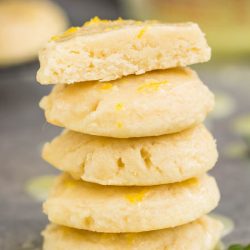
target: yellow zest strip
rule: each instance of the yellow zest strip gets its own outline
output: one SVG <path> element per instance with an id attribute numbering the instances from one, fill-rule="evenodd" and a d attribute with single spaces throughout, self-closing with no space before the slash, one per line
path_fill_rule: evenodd
<path id="1" fill-rule="evenodd" d="M 97 16 L 95 16 L 95 17 L 86 22 L 85 22 L 83 26 L 87 26 L 95 24 L 103 23 L 107 23 L 112 22 L 111 20 L 101 19 Z M 120 18 L 119 18 L 116 20 L 113 21 L 119 21 L 119 22 L 123 20 Z"/>
<path id="2" fill-rule="evenodd" d="M 101 19 L 97 16 L 93 17 L 95 18 L 90 19 L 90 21 L 85 22 L 84 26 L 85 25 L 88 25 L 96 23 L 103 23 L 112 22 L 112 20 L 102 19 Z M 117 20 L 113 20 L 113 22 L 122 22 L 124 21 L 120 16 Z"/>
<path id="3" fill-rule="evenodd" d="M 151 82 L 145 83 L 139 86 L 137 89 L 138 92 L 149 91 L 156 91 L 160 89 L 160 87 L 168 83 L 168 81 L 162 81 L 158 82 Z"/>
<path id="4" fill-rule="evenodd" d="M 190 179 L 189 179 L 183 182 L 184 185 L 199 185 L 200 183 L 198 178 L 192 178 Z"/>
<path id="5" fill-rule="evenodd" d="M 124 107 L 125 106 L 121 103 L 117 103 L 115 106 L 115 110 L 117 111 L 121 111 Z"/>
<path id="6" fill-rule="evenodd" d="M 79 30 L 81 28 L 79 27 L 72 27 L 70 28 L 63 33 L 59 35 L 53 36 L 51 39 L 51 40 L 56 41 L 67 37 L 73 34 Z"/>
<path id="7" fill-rule="evenodd" d="M 118 128 L 123 128 L 123 124 L 121 122 L 117 122 L 117 124 L 116 124 Z"/>
<path id="8" fill-rule="evenodd" d="M 142 37 L 149 28 L 149 26 L 146 26 L 142 28 L 137 35 L 137 38 L 139 39 L 143 38 Z"/>
<path id="9" fill-rule="evenodd" d="M 114 86 L 110 83 L 103 83 L 102 85 L 101 83 L 100 89 L 103 90 L 107 90 L 112 88 Z"/>
<path id="10" fill-rule="evenodd" d="M 145 192 L 142 191 L 140 192 L 127 194 L 125 197 L 130 203 L 134 204 L 140 202 L 144 199 L 145 195 Z"/>

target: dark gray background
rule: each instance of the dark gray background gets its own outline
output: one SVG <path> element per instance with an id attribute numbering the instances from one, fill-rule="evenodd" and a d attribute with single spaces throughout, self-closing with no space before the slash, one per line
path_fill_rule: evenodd
<path id="1" fill-rule="evenodd" d="M 35 80 L 35 75 L 39 65 L 35 62 L 29 64 L 0 70 L 0 250 L 30 249 L 40 249 L 41 245 L 40 232 L 47 222 L 46 216 L 42 214 L 41 205 L 29 196 L 24 189 L 25 183 L 32 177 L 56 172 L 40 159 L 40 152 L 42 144 L 55 136 L 61 130 L 46 123 L 42 112 L 38 107 L 38 102 L 42 96 L 49 92 L 50 87 L 40 86 Z M 242 139 L 231 130 L 233 118 L 250 111 L 249 97 L 250 93 L 250 72 L 248 63 L 228 63 L 211 63 L 199 66 L 197 69 L 201 77 L 209 86 L 211 90 L 228 93 L 235 100 L 236 110 L 232 115 L 225 118 L 212 121 L 211 129 L 217 139 L 221 155 L 216 168 L 211 172 L 217 178 L 222 194 L 222 200 L 216 211 L 232 218 L 236 224 L 235 231 L 224 240 L 228 244 L 234 242 L 250 243 L 250 201 L 249 197 L 250 187 L 250 161 L 246 158 L 232 159 L 223 154 L 223 150 L 228 144 Z M 115 1 L 94 0 L 78 0 L 66 1 L 58 1 L 66 8 L 74 25 L 78 25 L 97 14 L 103 18 L 115 18 L 122 15 L 118 5 Z"/>

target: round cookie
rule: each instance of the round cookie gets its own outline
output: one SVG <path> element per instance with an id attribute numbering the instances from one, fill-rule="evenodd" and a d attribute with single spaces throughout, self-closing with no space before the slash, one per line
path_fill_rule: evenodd
<path id="1" fill-rule="evenodd" d="M 87 181 L 104 185 L 135 186 L 144 186 L 164 184 L 178 182 L 200 175 L 208 171 L 215 165 L 218 155 L 214 139 L 204 126 L 201 124 L 179 133 L 154 137 L 121 139 L 93 136 L 66 130 L 56 138 L 52 142 L 45 144 L 42 155 L 44 159 L 57 168 L 72 175 L 76 179 L 81 179 Z"/>
<path id="2" fill-rule="evenodd" d="M 195 220 L 205 214 L 209 212 L 217 206 L 219 199 L 219 191 L 216 183 L 213 177 L 205 176 L 198 178 L 194 178 L 181 183 L 147 187 L 127 187 L 103 186 L 75 180 L 65 174 L 60 176 L 53 187 L 50 195 L 44 205 L 44 211 L 48 216 L 49 220 L 53 223 L 79 229 L 101 232 L 117 233 L 124 232 L 138 232 L 154 230 L 178 226 Z"/>
<path id="3" fill-rule="evenodd" d="M 80 83 L 69 85 L 56 85 L 50 94 L 42 99 L 40 103 L 40 107 L 45 110 L 45 115 L 48 122 L 60 126 L 83 133 L 95 135 L 121 138 L 153 136 L 178 132 L 188 128 L 203 121 L 208 113 L 214 107 L 214 96 L 200 80 L 195 72 L 189 69 L 180 68 L 166 70 L 149 72 L 143 75 L 135 76 L 128 76 L 116 81 L 103 83 L 97 82 Z"/>
<path id="4" fill-rule="evenodd" d="M 175 250 L 212 250 L 220 239 L 223 227 L 220 222 L 207 216 L 205 216 L 191 223 L 173 228 L 140 233 L 109 234 L 103 233 L 97 233 L 83 230 L 79 230 L 51 224 L 43 231 L 44 243 L 43 250 L 102 250 L 124 250 L 128 249 L 133 250 L 164 250 L 168 249 Z"/>
<path id="5" fill-rule="evenodd" d="M 45 0 L 4 0 L 0 2 L 0 21 L 1 25 L 0 34 L 0 66 L 6 66 L 25 62 L 34 59 L 37 55 L 40 48 L 49 40 L 51 36 L 63 31 L 67 27 L 68 23 L 66 16 L 62 9 L 52 2 Z"/>
<path id="6" fill-rule="evenodd" d="M 96 80 L 105 81 L 114 80 L 130 74 L 142 74 L 150 70 L 173 68 L 179 66 L 185 66 L 196 63 L 204 62 L 210 60 L 211 50 L 208 46 L 204 35 L 197 24 L 193 23 L 177 23 L 179 24 L 160 23 L 156 21 L 138 21 L 117 19 L 113 21 L 109 20 L 100 20 L 97 16 L 90 21 L 86 23 L 81 27 L 73 27 L 50 40 L 40 52 L 39 57 L 41 66 L 37 74 L 37 81 L 43 84 L 62 84 Z"/>

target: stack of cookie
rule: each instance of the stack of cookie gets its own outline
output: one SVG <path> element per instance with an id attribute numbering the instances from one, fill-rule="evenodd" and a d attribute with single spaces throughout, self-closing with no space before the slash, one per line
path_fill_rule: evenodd
<path id="1" fill-rule="evenodd" d="M 164 24 L 152 21 L 143 22 L 119 19 L 115 21 L 102 20 L 94 18 L 82 27 L 73 27 L 61 35 L 54 37 L 40 53 L 41 66 L 38 72 L 38 81 L 43 84 L 56 84 L 51 93 L 42 99 L 40 106 L 44 109 L 47 122 L 66 128 L 61 135 L 45 145 L 42 157 L 51 164 L 64 172 L 56 181 L 48 198 L 44 205 L 44 210 L 52 223 L 44 232 L 44 250 L 82 249 L 91 250 L 116 250 L 123 249 L 150 250 L 179 249 L 196 250 L 212 250 L 221 236 L 222 224 L 206 215 L 218 205 L 219 193 L 215 179 L 205 173 L 214 166 L 217 159 L 217 152 L 214 139 L 202 123 L 214 105 L 214 96 L 200 80 L 195 72 L 184 66 L 209 60 L 210 54 L 204 35 L 196 24 Z"/>

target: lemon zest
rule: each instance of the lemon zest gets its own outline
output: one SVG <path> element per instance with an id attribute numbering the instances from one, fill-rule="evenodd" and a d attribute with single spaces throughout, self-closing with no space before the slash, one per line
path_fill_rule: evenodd
<path id="1" fill-rule="evenodd" d="M 139 39 L 143 38 L 142 37 L 149 28 L 148 24 L 147 26 L 145 26 L 141 29 L 137 35 L 138 40 Z"/>
<path id="2" fill-rule="evenodd" d="M 123 124 L 121 122 L 117 122 L 117 124 L 116 124 L 118 128 L 123 128 Z"/>
<path id="3" fill-rule="evenodd" d="M 111 83 L 103 83 L 102 85 L 101 83 L 100 89 L 105 90 L 111 89 L 113 86 Z"/>
<path id="4" fill-rule="evenodd" d="M 125 106 L 121 103 L 117 103 L 115 106 L 115 110 L 117 111 L 121 111 L 124 107 Z"/>
<path id="5" fill-rule="evenodd" d="M 125 197 L 130 203 L 134 204 L 140 202 L 144 199 L 145 195 L 145 192 L 144 191 L 140 191 L 140 192 L 131 193 L 126 195 Z"/>
<path id="6" fill-rule="evenodd" d="M 167 81 L 162 81 L 158 82 L 147 82 L 139 86 L 137 89 L 138 92 L 151 91 L 158 91 L 160 88 L 161 87 L 169 82 Z"/>
<path id="7" fill-rule="evenodd" d="M 191 185 L 189 186 L 195 185 L 199 185 L 200 183 L 198 178 L 192 178 L 190 179 L 189 179 L 183 182 L 183 185 L 186 186 Z"/>
<path id="8" fill-rule="evenodd" d="M 109 20 L 101 19 L 97 16 L 95 16 L 95 17 L 86 22 L 85 22 L 83 26 L 89 26 L 95 24 L 102 23 L 106 23 L 111 22 Z"/>
<path id="9" fill-rule="evenodd" d="M 70 28 L 63 33 L 59 35 L 53 36 L 51 39 L 51 40 L 56 41 L 67 37 L 73 34 L 79 30 L 81 28 L 79 27 L 72 27 Z"/>

